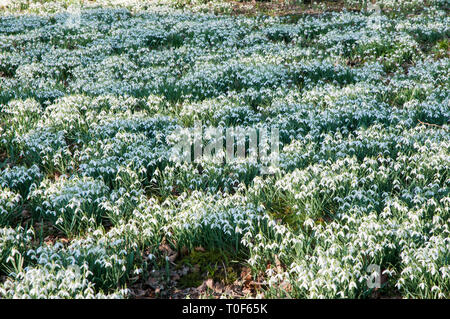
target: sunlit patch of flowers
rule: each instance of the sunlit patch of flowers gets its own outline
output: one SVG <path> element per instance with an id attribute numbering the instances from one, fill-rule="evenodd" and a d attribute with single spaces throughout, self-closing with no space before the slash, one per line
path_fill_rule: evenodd
<path id="1" fill-rule="evenodd" d="M 19 192 L 23 198 L 26 198 L 29 192 L 32 187 L 37 187 L 39 184 L 43 176 L 38 166 L 35 164 L 29 168 L 22 166 L 14 166 L 11 168 L 8 167 L 3 170 L 0 175 L 0 186 L 5 189 L 6 188 Z"/>
<path id="2" fill-rule="evenodd" d="M 73 233 L 82 229 L 86 229 L 90 226 L 94 225 L 100 221 L 102 217 L 102 211 L 100 207 L 100 203 L 105 200 L 108 189 L 104 183 L 88 178 L 75 178 L 69 179 L 62 177 L 56 183 L 48 180 L 44 180 L 39 187 L 32 191 L 30 195 L 30 200 L 35 203 L 33 205 L 36 213 L 43 218 L 54 222 L 55 226 L 59 228 L 67 234 Z"/>
<path id="3" fill-rule="evenodd" d="M 85 278 L 90 274 L 87 266 L 62 268 L 58 265 L 49 263 L 44 266 L 29 268 L 24 271 L 13 275 L 14 280 L 10 279 L 0 286 L 0 295 L 2 298 L 23 299 L 66 299 L 79 298 L 88 299 L 123 298 L 126 294 L 126 290 L 110 294 L 96 293 L 94 289 L 94 285 Z"/>
<path id="4" fill-rule="evenodd" d="M 12 1 L 0 14 L 0 274 L 8 277 L 0 286 L 0 298 L 121 298 L 129 296 L 126 285 L 155 267 L 170 267 L 169 257 L 159 246 L 168 244 L 173 251 L 198 247 L 226 250 L 236 254 L 262 284 L 264 297 L 325 298 L 371 298 L 375 289 L 368 287 L 369 265 L 379 265 L 383 276 L 381 294 L 411 298 L 450 298 L 449 250 L 450 186 L 449 18 L 442 1 L 402 1 L 380 0 L 380 28 L 373 26 L 362 1 L 345 1 L 349 5 L 364 6 L 361 12 L 346 11 L 299 17 L 249 17 L 212 14 L 228 12 L 229 6 L 219 1 L 87 1 L 82 8 L 66 1 Z M 276 126 L 280 134 L 280 157 L 272 175 L 261 175 L 262 164 L 247 158 L 237 162 L 214 162 L 202 157 L 190 162 L 181 162 L 172 149 L 182 134 L 191 133 L 200 121 L 203 130 L 208 127 L 269 129 Z"/>
<path id="5" fill-rule="evenodd" d="M 16 264 L 16 257 L 20 256 L 25 253 L 31 248 L 31 244 L 34 234 L 33 228 L 27 230 L 20 226 L 15 228 L 7 227 L 0 227 L 0 274 L 6 274 L 21 265 L 18 261 Z"/>
<path id="6" fill-rule="evenodd" d="M 11 191 L 7 188 L 3 188 L 0 192 L 0 226 L 6 225 L 8 223 L 12 221 L 15 215 L 19 213 L 20 205 L 22 198 L 19 194 Z"/>

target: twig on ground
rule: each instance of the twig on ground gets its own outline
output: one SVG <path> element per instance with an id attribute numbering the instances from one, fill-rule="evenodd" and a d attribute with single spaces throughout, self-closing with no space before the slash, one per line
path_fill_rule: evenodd
<path id="1" fill-rule="evenodd" d="M 435 124 L 424 122 L 423 122 L 419 120 L 418 121 L 419 123 L 425 125 L 435 127 L 446 130 L 448 130 L 448 128 L 446 128 L 446 127 Z"/>

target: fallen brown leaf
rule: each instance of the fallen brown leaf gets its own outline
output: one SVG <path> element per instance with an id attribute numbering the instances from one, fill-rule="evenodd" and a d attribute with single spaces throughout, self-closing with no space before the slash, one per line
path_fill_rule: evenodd
<path id="1" fill-rule="evenodd" d="M 169 261 L 173 262 L 177 259 L 178 255 L 177 251 L 176 253 L 175 251 L 174 253 L 168 256 L 169 260 Z"/>
<path id="2" fill-rule="evenodd" d="M 213 280 L 209 278 L 210 279 L 208 279 L 205 281 L 206 285 L 209 289 L 214 290 L 214 284 Z"/>

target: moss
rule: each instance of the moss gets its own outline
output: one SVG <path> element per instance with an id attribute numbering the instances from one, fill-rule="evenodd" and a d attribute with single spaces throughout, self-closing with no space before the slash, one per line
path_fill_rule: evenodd
<path id="1" fill-rule="evenodd" d="M 276 220 L 280 220 L 284 225 L 290 228 L 295 231 L 299 230 L 304 221 L 304 215 L 297 213 L 293 208 L 293 204 L 294 200 L 287 194 L 280 193 L 268 199 L 265 204 L 269 213 L 272 218 Z"/>
<path id="2" fill-rule="evenodd" d="M 447 37 L 446 39 L 444 39 L 440 41 L 438 41 L 436 45 L 437 49 L 441 50 L 445 50 L 446 51 L 450 50 L 450 41 Z"/>
<path id="3" fill-rule="evenodd" d="M 224 259 L 222 258 L 223 252 L 216 250 L 202 251 L 193 249 L 187 256 L 182 259 L 182 263 L 186 265 L 192 265 L 190 266 L 198 265 L 201 267 L 207 264 L 220 262 L 220 261 Z"/>
<path id="4" fill-rule="evenodd" d="M 437 42 L 435 46 L 432 49 L 432 51 L 436 58 L 442 58 L 450 56 L 449 51 L 450 53 L 450 42 L 448 38 L 446 38 L 442 40 Z"/>
<path id="5" fill-rule="evenodd" d="M 203 280 L 202 276 L 200 272 L 196 271 L 197 272 L 191 272 L 185 275 L 180 278 L 179 283 L 182 288 L 197 287 L 201 285 L 203 281 Z"/>
<path id="6" fill-rule="evenodd" d="M 187 274 L 181 277 L 179 283 L 184 288 L 193 287 L 197 287 L 202 284 L 203 281 L 209 278 L 213 279 L 214 282 L 219 282 L 225 284 L 230 284 L 239 278 L 238 277 L 237 264 L 231 266 L 231 260 L 234 254 L 215 249 L 206 251 L 199 251 L 194 249 L 178 263 L 178 269 L 187 266 L 192 270 Z"/>

